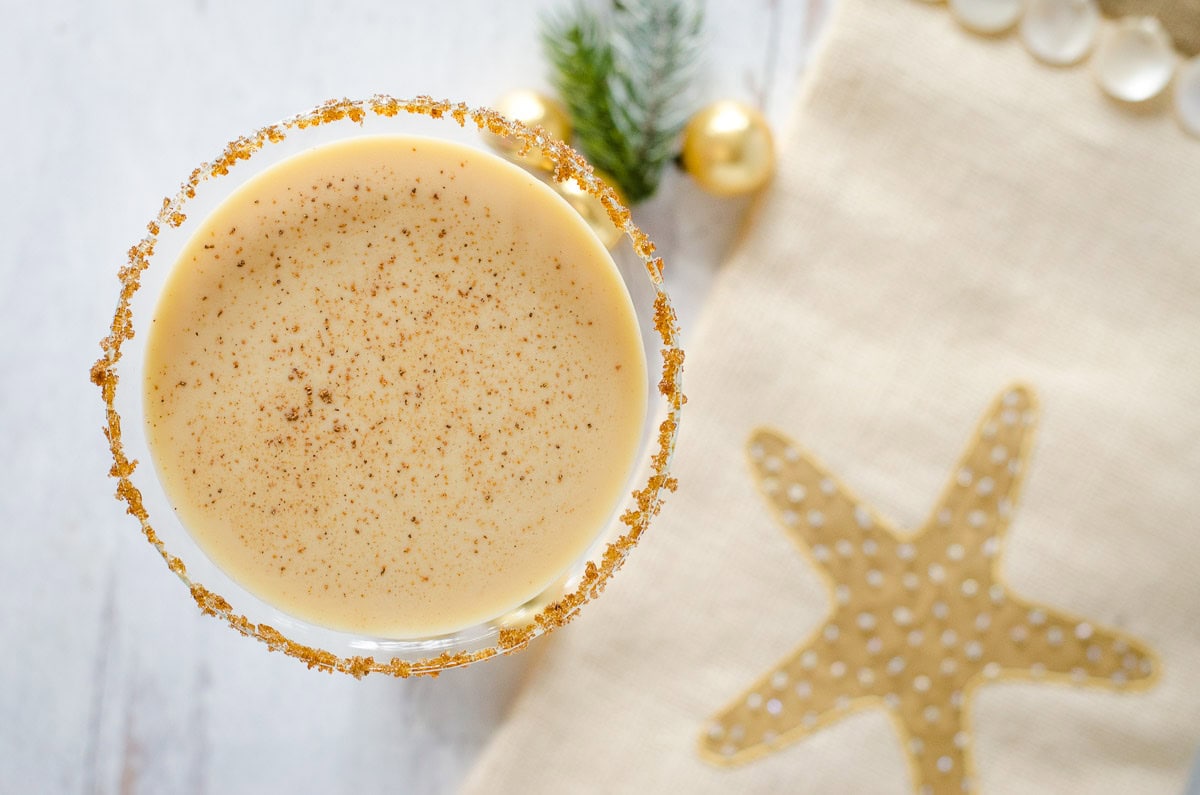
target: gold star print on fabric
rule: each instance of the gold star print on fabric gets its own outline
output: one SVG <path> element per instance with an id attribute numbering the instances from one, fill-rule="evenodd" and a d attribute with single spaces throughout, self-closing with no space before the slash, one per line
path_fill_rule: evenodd
<path id="1" fill-rule="evenodd" d="M 826 621 L 802 645 L 713 718 L 701 739 L 701 754 L 716 764 L 739 764 L 769 754 L 859 709 L 886 707 L 901 736 L 918 793 L 958 793 L 972 789 L 967 711 L 974 688 L 1000 678 L 1084 683 L 1119 690 L 1149 686 L 1158 667 L 1147 646 L 1126 635 L 1014 595 L 998 572 L 1001 541 L 1015 506 L 1036 419 L 1035 399 L 1029 389 L 1016 385 L 1000 395 L 985 416 L 926 524 L 912 536 L 898 531 L 856 500 L 846 489 L 781 435 L 762 429 L 751 438 L 749 450 L 753 471 L 777 518 L 827 578 L 834 606 Z"/>

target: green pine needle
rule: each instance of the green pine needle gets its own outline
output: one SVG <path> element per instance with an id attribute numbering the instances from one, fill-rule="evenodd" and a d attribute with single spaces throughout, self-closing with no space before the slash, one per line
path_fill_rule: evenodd
<path id="1" fill-rule="evenodd" d="M 580 149 L 595 167 L 609 174 L 630 202 L 639 202 L 656 192 L 665 165 L 674 158 L 677 139 L 687 118 L 686 104 L 697 57 L 702 26 L 702 12 L 693 0 L 615 0 L 606 19 L 578 2 L 569 12 L 545 19 L 542 40 L 553 71 L 553 84 L 570 113 Z"/>

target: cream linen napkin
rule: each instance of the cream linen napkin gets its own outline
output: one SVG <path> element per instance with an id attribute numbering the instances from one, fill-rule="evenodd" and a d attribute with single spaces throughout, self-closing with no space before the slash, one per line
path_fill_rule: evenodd
<path id="1" fill-rule="evenodd" d="M 599 793 L 959 792 L 1177 793 L 1200 738 L 1200 280 L 1200 141 L 1186 138 L 1168 114 L 1139 112 L 1104 99 L 1085 67 L 1058 70 L 1039 65 L 1014 40 L 976 38 L 956 28 L 945 8 L 904 0 L 841 0 L 819 63 L 812 73 L 775 179 L 716 289 L 689 354 L 685 418 L 675 468 L 681 487 L 607 593 L 553 640 L 464 792 Z M 894 536 L 926 529 L 910 542 Z"/>

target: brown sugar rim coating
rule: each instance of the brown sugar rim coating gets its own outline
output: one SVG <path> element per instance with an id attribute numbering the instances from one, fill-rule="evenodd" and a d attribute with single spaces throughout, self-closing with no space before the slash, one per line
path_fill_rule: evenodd
<path id="1" fill-rule="evenodd" d="M 491 110 L 419 96 L 409 101 L 377 94 L 366 100 L 333 99 L 311 110 L 230 142 L 217 160 L 194 169 L 175 196 L 164 198 L 159 213 L 147 226 L 148 234 L 128 251 L 128 262 L 119 271 L 121 289 L 110 332 L 101 342 L 103 356 L 91 367 L 90 380 L 101 389 L 108 419 L 104 428 L 114 462 L 108 474 L 117 480 L 116 496 L 139 522 L 143 533 L 177 577 L 186 585 L 203 613 L 222 619 L 236 631 L 321 671 L 346 673 L 358 678 L 374 672 L 398 677 L 435 676 L 441 671 L 524 649 L 531 640 L 571 621 L 585 603 L 600 594 L 660 509 L 664 491 L 674 491 L 676 482 L 667 474 L 677 435 L 679 416 L 686 399 L 680 388 L 684 354 L 679 346 L 677 318 L 663 285 L 663 259 L 654 256 L 655 246 L 635 224 L 613 189 L 595 176 L 589 164 L 568 145 L 552 138 L 542 129 L 507 119 Z M 162 226 L 179 227 L 186 219 L 183 209 L 200 183 L 227 175 L 232 168 L 268 145 L 283 141 L 289 131 L 342 121 L 361 124 L 368 114 L 393 118 L 403 112 L 438 119 L 448 118 L 464 128 L 469 120 L 482 130 L 520 140 L 523 152 L 540 147 L 554 163 L 553 176 L 559 183 L 573 178 L 604 205 L 612 223 L 629 237 L 655 288 L 654 328 L 662 343 L 662 370 L 658 388 L 667 403 L 667 416 L 660 422 L 648 480 L 632 494 L 635 506 L 620 515 L 624 533 L 607 545 L 599 562 L 588 561 L 576 589 L 546 606 L 525 626 L 500 629 L 495 645 L 475 651 L 449 652 L 414 662 L 397 658 L 382 662 L 371 656 L 341 657 L 331 652 L 298 643 L 267 624 L 253 623 L 234 609 L 227 600 L 189 577 L 184 561 L 170 553 L 152 526 L 140 492 L 130 479 L 139 462 L 126 456 L 121 436 L 121 418 L 116 409 L 117 365 L 122 355 L 122 345 L 134 335 L 131 301 L 139 287 L 142 271 L 149 267 Z"/>

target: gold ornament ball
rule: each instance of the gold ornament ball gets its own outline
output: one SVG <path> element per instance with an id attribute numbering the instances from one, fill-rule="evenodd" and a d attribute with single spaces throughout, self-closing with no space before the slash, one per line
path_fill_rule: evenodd
<path id="1" fill-rule="evenodd" d="M 683 166 L 703 189 L 720 196 L 731 196 L 749 193 L 762 187 L 770 178 L 774 169 L 775 156 L 771 132 L 765 118 L 756 110 L 738 102 L 724 100 L 708 105 L 690 119 L 684 130 L 682 158 Z"/>
<path id="2" fill-rule="evenodd" d="M 495 103 L 494 110 L 511 120 L 518 121 L 530 126 L 541 126 L 551 137 L 564 141 L 569 141 L 572 131 L 569 115 L 565 108 L 556 100 L 531 90 L 518 90 L 506 94 Z M 519 140 L 485 132 L 483 137 L 489 146 L 510 160 L 530 168 L 546 171 L 553 169 L 553 161 L 539 149 L 531 148 L 523 155 L 518 154 L 524 144 Z"/>
<path id="3" fill-rule="evenodd" d="M 614 225 L 600 199 L 585 190 L 575 179 L 571 178 L 563 182 L 552 182 L 550 186 L 572 206 L 592 229 L 606 248 L 612 249 L 625 233 Z M 603 173 L 596 172 L 596 176 L 616 191 L 615 183 Z M 618 200 L 625 204 L 625 198 L 618 193 Z"/>

